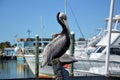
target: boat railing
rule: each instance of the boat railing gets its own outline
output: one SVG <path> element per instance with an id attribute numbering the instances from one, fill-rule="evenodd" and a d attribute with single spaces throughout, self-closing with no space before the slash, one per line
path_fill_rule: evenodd
<path id="1" fill-rule="evenodd" d="M 87 75 L 88 74 L 96 75 L 94 74 L 99 75 L 105 75 L 105 61 L 99 60 L 87 60 L 89 61 L 83 60 L 81 58 L 81 60 L 75 63 L 74 64 L 75 69 L 74 70 L 74 75 L 76 76 L 80 76 L 80 73 L 83 73 Z M 120 74 L 120 62 L 116 61 L 110 61 L 109 72 L 110 70 L 110 75 L 113 76 L 119 76 Z"/>

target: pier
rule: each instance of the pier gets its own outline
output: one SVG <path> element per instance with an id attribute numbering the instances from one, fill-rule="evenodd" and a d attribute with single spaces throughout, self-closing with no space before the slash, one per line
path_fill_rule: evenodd
<path id="1" fill-rule="evenodd" d="M 17 56 L 0 56 L 0 60 L 17 60 Z"/>

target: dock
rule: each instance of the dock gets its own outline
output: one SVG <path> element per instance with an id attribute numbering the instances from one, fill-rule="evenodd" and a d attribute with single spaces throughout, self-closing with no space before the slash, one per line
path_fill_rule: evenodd
<path id="1" fill-rule="evenodd" d="M 120 77 L 112 77 L 98 76 L 82 76 L 80 77 L 71 77 L 68 79 L 64 79 L 67 80 L 120 80 Z M 9 80 L 54 80 L 56 79 L 46 78 L 42 79 L 44 78 L 14 78 L 12 79 L 6 79 Z"/>
<path id="2" fill-rule="evenodd" d="M 0 56 L 0 60 L 16 60 L 17 58 L 17 56 Z"/>

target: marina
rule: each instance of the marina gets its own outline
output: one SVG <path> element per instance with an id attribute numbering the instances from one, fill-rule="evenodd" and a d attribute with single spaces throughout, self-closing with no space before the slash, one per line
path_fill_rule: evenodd
<path id="1" fill-rule="evenodd" d="M 16 39 L 16 43 L 12 46 L 10 47 L 5 44 L 1 47 L 0 52 L 0 79 L 15 79 L 13 80 L 19 79 L 30 80 L 28 79 L 42 80 L 40 79 L 51 80 L 120 80 L 120 27 L 120 14 L 113 14 L 114 12 L 114 1 L 116 0 L 110 0 L 110 8 L 109 17 L 105 18 L 106 24 L 105 29 L 99 29 L 100 32 L 96 35 L 94 36 L 90 39 L 85 39 L 81 31 L 81 33 L 83 38 L 81 38 L 78 40 L 75 39 L 76 34 L 70 30 L 70 28 L 68 24 L 69 21 L 67 17 L 70 17 L 67 12 L 66 9 L 67 1 L 65 0 L 65 11 L 63 12 L 58 12 L 56 16 L 58 23 L 61 27 L 61 32 L 56 33 L 52 34 L 52 36 L 48 38 L 44 38 L 42 34 L 43 34 L 42 16 L 41 19 L 41 32 L 40 39 L 38 33 L 34 38 L 30 37 L 30 30 L 28 30 L 28 37 L 23 38 L 19 38 L 15 37 Z M 72 13 L 75 18 L 73 11 Z M 70 7 L 71 11 L 73 10 Z"/>

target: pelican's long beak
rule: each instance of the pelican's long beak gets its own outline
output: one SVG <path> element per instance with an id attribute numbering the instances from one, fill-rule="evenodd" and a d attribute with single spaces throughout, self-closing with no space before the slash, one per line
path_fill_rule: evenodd
<path id="1" fill-rule="evenodd" d="M 68 30 L 69 36 L 71 40 L 71 35 L 69 26 L 67 20 L 63 20 L 63 21 L 66 26 L 66 27 Z"/>

